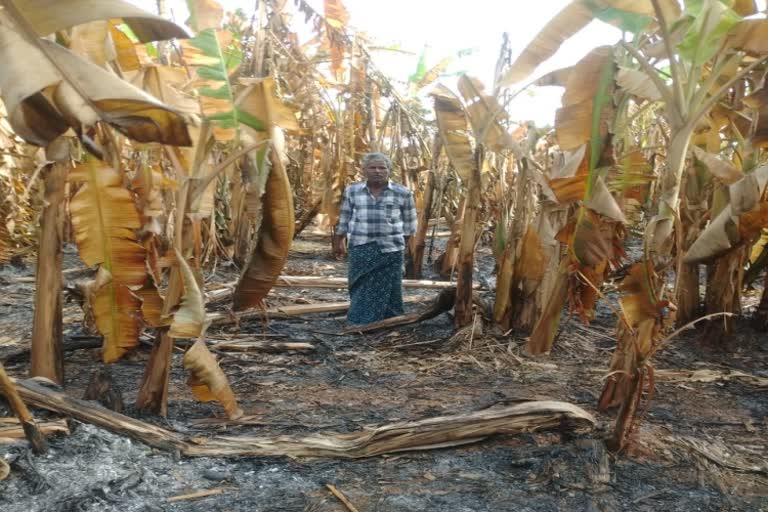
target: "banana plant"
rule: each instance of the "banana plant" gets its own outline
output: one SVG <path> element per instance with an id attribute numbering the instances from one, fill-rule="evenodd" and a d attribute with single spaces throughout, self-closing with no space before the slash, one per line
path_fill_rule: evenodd
<path id="1" fill-rule="evenodd" d="M 0 70 L 0 93 L 8 111 L 10 124 L 16 133 L 29 143 L 41 146 L 65 146 L 59 137 L 72 128 L 92 151 L 98 153 L 102 150 L 89 144 L 96 136 L 97 123 L 102 122 L 135 140 L 180 145 L 190 144 L 186 117 L 102 68 L 44 36 L 85 23 L 122 17 L 142 42 L 188 36 L 186 30 L 121 0 L 97 5 L 78 0 L 21 2 L 4 0 L 0 12 L 0 55 L 4 64 Z M 120 244 L 125 239 L 121 233 L 115 239 L 103 222 L 99 227 L 106 246 L 88 248 L 89 260 L 100 265 L 98 296 L 101 328 L 105 331 L 104 357 L 112 361 L 132 344 L 120 332 L 123 325 L 130 334 L 132 321 L 115 315 L 117 300 L 132 303 L 129 287 L 136 276 L 133 271 L 125 270 L 119 257 L 115 258 L 108 246 L 111 241 Z M 32 359 L 34 371 L 60 381 L 64 374 L 52 370 L 60 353 L 61 314 L 35 315 Z M 53 311 L 60 307 L 60 287 L 54 278 L 51 289 L 36 288 L 36 310 Z M 47 245 L 60 243 L 56 237 L 47 237 L 39 253 L 53 256 L 52 261 L 40 261 L 38 267 L 56 275 L 60 271 L 59 249 Z M 129 242 L 134 219 L 129 216 L 114 223 L 116 230 L 125 230 Z M 109 186 L 106 181 L 97 183 L 91 180 L 91 187 Z M 46 226 L 44 232 L 58 228 Z M 83 173 L 76 172 L 74 176 L 84 177 Z M 80 210 L 86 216 L 87 207 Z M 83 195 L 90 189 L 84 186 Z"/>
<path id="2" fill-rule="evenodd" d="M 615 429 L 614 442 L 616 449 L 624 446 L 631 431 L 638 402 L 650 379 L 644 378 L 651 370 L 649 359 L 656 349 L 655 340 L 665 324 L 667 306 L 671 303 L 665 296 L 664 280 L 654 272 L 657 265 L 667 265 L 672 259 L 676 237 L 675 226 L 679 217 L 682 178 L 691 141 L 701 121 L 734 85 L 764 64 L 765 54 L 759 33 L 764 29 L 765 19 L 741 20 L 741 15 L 752 14 L 754 5 L 710 0 L 685 2 L 686 11 L 681 11 L 677 2 L 660 0 L 629 2 L 619 0 L 573 1 L 556 16 L 524 51 L 505 76 L 506 85 L 520 82 L 567 39 L 596 18 L 615 24 L 630 32 L 638 34 L 643 30 L 652 30 L 659 37 L 655 43 L 639 36 L 634 42 L 621 42 L 621 46 L 631 59 L 629 67 L 640 71 L 644 77 L 636 73 L 623 77 L 636 93 L 640 85 L 663 105 L 662 111 L 671 135 L 666 145 L 666 157 L 657 199 L 657 212 L 648 223 L 645 236 L 645 261 L 632 267 L 633 271 L 621 285 L 626 291 L 626 308 L 640 313 L 633 315 L 623 314 L 619 326 L 619 344 L 611 366 L 611 373 L 600 401 L 601 407 L 622 405 Z M 669 79 L 653 64 L 661 57 L 669 63 Z M 682 260 L 682 251 L 678 250 L 678 265 Z"/>
<path id="3" fill-rule="evenodd" d="M 616 67 L 613 47 L 599 47 L 591 52 L 574 66 L 566 83 L 562 108 L 556 113 L 556 134 L 561 150 L 574 151 L 569 160 L 571 171 L 547 181 L 547 185 L 556 201 L 561 205 L 579 201 L 578 207 L 557 236 L 567 246 L 567 255 L 561 262 L 552 292 L 534 328 L 526 348 L 531 354 L 549 353 L 557 333 L 562 309 L 570 295 L 571 307 L 587 322 L 599 297 L 597 292 L 610 268 L 623 253 L 620 241 L 625 220 L 622 210 L 610 192 L 601 173 L 606 167 L 614 164 L 612 154 L 613 149 L 608 130 L 613 123 L 616 110 L 612 100 L 615 90 Z M 532 244 L 527 250 L 535 250 L 536 245 Z"/>

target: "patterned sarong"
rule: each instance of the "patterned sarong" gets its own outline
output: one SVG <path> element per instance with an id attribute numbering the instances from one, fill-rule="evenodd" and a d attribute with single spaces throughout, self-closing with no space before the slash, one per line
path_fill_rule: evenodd
<path id="1" fill-rule="evenodd" d="M 402 286 L 403 268 L 403 251 L 382 253 L 375 242 L 350 247 L 348 263 L 348 283 L 351 304 L 347 317 L 348 323 L 357 325 L 364 324 L 403 314 Z"/>

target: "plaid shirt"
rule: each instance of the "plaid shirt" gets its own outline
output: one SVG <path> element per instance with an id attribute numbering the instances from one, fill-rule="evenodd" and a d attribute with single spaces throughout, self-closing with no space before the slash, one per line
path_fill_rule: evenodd
<path id="1" fill-rule="evenodd" d="M 340 216 L 336 231 L 336 235 L 348 235 L 350 247 L 376 241 L 382 253 L 401 251 L 405 248 L 404 237 L 413 235 L 416 230 L 417 219 L 413 194 L 408 188 L 390 181 L 377 199 L 370 193 L 366 182 L 358 182 L 347 187 L 344 192 Z"/>

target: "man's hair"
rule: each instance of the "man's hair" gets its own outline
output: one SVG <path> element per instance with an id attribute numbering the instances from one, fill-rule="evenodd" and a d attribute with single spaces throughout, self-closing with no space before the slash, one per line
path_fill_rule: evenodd
<path id="1" fill-rule="evenodd" d="M 387 167 L 390 171 L 392 168 L 392 162 L 390 158 L 386 155 L 382 153 L 378 152 L 371 152 L 364 155 L 361 161 L 362 168 L 366 168 L 370 163 L 382 161 L 386 164 Z"/>

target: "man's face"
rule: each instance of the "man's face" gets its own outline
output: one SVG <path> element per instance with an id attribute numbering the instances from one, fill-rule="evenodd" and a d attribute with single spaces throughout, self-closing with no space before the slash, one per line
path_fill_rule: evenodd
<path id="1" fill-rule="evenodd" d="M 374 161 L 368 162 L 363 169 L 364 175 L 368 182 L 373 185 L 382 185 L 386 184 L 389 178 L 389 170 L 385 161 L 375 160 Z"/>

